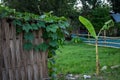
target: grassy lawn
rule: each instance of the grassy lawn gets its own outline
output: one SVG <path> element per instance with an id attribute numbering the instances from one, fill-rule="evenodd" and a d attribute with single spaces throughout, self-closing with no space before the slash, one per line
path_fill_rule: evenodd
<path id="1" fill-rule="evenodd" d="M 95 46 L 84 44 L 86 43 L 72 44 L 71 44 L 67 42 L 64 46 L 60 48 L 60 51 L 57 51 L 56 61 L 56 65 L 58 72 L 59 73 L 68 74 L 66 73 L 81 74 L 91 74 L 95 73 L 95 67 L 96 69 L 95 61 L 96 63 L 95 58 L 96 60 L 95 55 Z M 108 66 L 109 69 L 112 66 L 120 64 L 120 49 L 108 48 L 103 47 L 99 47 L 99 50 L 100 64 L 101 69 L 104 66 Z M 120 73 L 119 74 L 120 76 Z"/>

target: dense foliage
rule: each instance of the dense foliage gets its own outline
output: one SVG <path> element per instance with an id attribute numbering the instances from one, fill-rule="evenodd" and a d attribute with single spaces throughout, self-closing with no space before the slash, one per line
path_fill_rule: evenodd
<path id="1" fill-rule="evenodd" d="M 77 11 L 78 10 L 74 8 L 74 5 L 76 5 L 76 0 L 20 0 L 22 1 L 16 0 L 3 0 L 4 3 L 2 3 L 10 7 L 11 8 L 13 8 L 17 10 L 17 11 L 24 12 L 28 12 L 38 14 L 43 14 L 44 12 L 48 12 L 53 11 L 53 14 L 57 16 L 64 16 L 68 18 L 69 18 L 69 20 L 71 23 L 71 27 L 69 30 L 73 29 L 72 28 L 75 29 L 72 27 L 78 27 L 80 25 L 77 17 L 78 17 L 80 13 L 81 12 Z"/>
<path id="2" fill-rule="evenodd" d="M 10 7 L 11 8 L 13 8 L 17 10 L 17 11 L 24 12 L 28 12 L 38 14 L 43 14 L 45 12 L 53 11 L 53 14 L 59 16 L 65 16 L 67 17 L 74 16 L 74 15 L 76 12 L 74 8 L 74 7 L 76 0 L 20 0 L 22 1 L 16 0 L 11 0 L 13 1 L 9 0 L 3 0 L 4 4 Z"/>
<path id="3" fill-rule="evenodd" d="M 105 22 L 109 20 L 110 19 L 111 19 L 109 12 L 110 11 L 109 7 L 103 7 L 105 6 L 101 7 L 98 7 L 90 11 L 88 15 L 86 17 L 92 22 L 94 27 L 95 27 L 96 32 L 98 33 L 100 29 L 101 29 Z"/>
<path id="4" fill-rule="evenodd" d="M 48 50 L 49 55 L 47 56 L 50 58 L 49 62 L 50 60 L 50 65 L 54 66 L 54 61 L 53 57 L 55 54 L 55 50 L 59 48 L 59 45 L 62 45 L 62 43 L 64 40 L 64 35 L 68 33 L 67 32 L 66 29 L 69 25 L 66 18 L 62 17 L 53 16 L 51 12 L 47 13 L 46 13 L 42 15 L 41 16 L 25 12 L 25 13 L 16 12 L 14 9 L 9 9 L 8 7 L 4 7 L 0 6 L 0 16 L 1 20 L 3 18 L 11 19 L 16 27 L 16 29 L 18 36 L 22 31 L 24 34 L 24 39 L 26 40 L 23 47 L 24 47 L 25 50 L 30 50 L 32 49 L 36 51 L 44 51 Z M 33 35 L 33 31 L 39 31 L 41 29 L 42 31 L 42 35 L 43 33 L 42 37 L 44 40 L 44 42 L 36 45 L 31 42 L 35 39 L 35 36 Z M 52 66 L 51 70 L 52 69 L 51 71 L 55 70 Z"/>

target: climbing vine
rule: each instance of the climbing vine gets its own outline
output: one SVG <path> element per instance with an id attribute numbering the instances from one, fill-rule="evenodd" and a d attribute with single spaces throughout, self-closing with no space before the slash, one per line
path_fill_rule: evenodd
<path id="1" fill-rule="evenodd" d="M 14 9 L 10 9 L 7 7 L 0 6 L 0 18 L 8 18 L 12 20 L 14 25 L 16 26 L 16 35 L 20 34 L 20 33 L 24 32 L 24 38 L 26 41 L 24 44 L 23 48 L 28 51 L 32 49 L 36 51 L 44 51 L 48 50 L 49 65 L 51 66 L 49 72 L 50 70 L 51 76 L 55 77 L 55 71 L 56 69 L 54 68 L 55 64 L 54 66 L 55 61 L 54 60 L 55 50 L 59 48 L 59 45 L 63 45 L 62 44 L 65 38 L 64 38 L 66 33 L 67 34 L 68 34 L 66 30 L 66 29 L 69 25 L 66 18 L 62 17 L 53 16 L 52 13 L 53 12 L 45 13 L 44 14 L 40 16 L 35 14 L 25 12 L 23 13 L 14 11 L 16 10 Z M 35 38 L 34 34 L 33 36 L 33 31 L 37 31 L 39 30 L 42 29 L 42 35 L 43 33 L 42 37 L 44 40 L 44 42 L 36 45 L 35 46 L 32 42 Z"/>

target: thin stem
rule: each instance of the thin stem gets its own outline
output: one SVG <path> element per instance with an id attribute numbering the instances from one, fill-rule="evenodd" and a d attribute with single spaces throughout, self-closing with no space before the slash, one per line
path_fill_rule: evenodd
<path id="1" fill-rule="evenodd" d="M 96 75 L 99 75 L 99 60 L 98 47 L 98 39 L 96 39 Z"/>
<path id="2" fill-rule="evenodd" d="M 38 7 L 39 14 L 41 14 L 40 10 L 40 6 L 38 4 L 37 8 Z"/>
<path id="3" fill-rule="evenodd" d="M 99 37 L 103 29 L 100 29 L 100 30 L 97 36 Z"/>

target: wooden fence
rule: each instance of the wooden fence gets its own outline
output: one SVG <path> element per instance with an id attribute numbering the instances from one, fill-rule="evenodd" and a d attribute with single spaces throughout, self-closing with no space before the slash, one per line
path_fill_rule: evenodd
<path id="1" fill-rule="evenodd" d="M 1 21 L 0 19 L 0 80 L 47 80 L 48 76 L 47 63 L 47 56 L 48 52 L 47 51 L 45 52 L 36 52 L 32 50 L 30 51 L 25 51 L 23 48 L 23 44 L 25 41 L 23 38 L 23 33 L 20 34 L 16 36 L 16 27 L 13 26 L 12 22 L 10 23 L 7 22 L 6 19 L 2 19 Z M 41 38 L 42 34 L 42 30 L 37 31 L 39 32 L 33 32 L 35 36 L 35 41 L 34 39 L 33 44 L 37 44 L 43 42 L 43 39 Z"/>

